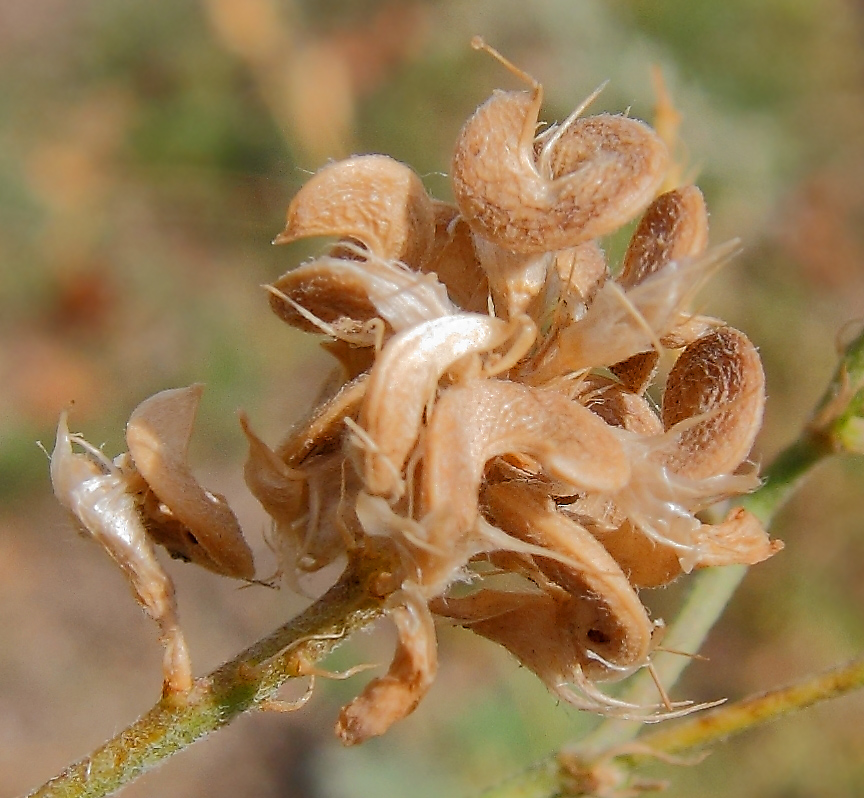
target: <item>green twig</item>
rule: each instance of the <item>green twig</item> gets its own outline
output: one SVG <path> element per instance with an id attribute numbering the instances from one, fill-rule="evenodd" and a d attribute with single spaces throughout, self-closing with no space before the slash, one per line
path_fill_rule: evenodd
<path id="1" fill-rule="evenodd" d="M 354 558 L 338 583 L 305 611 L 283 626 L 207 676 L 197 679 L 189 694 L 165 697 L 147 713 L 91 754 L 29 794 L 27 798 L 98 798 L 109 795 L 174 754 L 230 722 L 244 712 L 261 707 L 288 679 L 302 675 L 304 666 L 320 659 L 343 642 L 356 630 L 370 623 L 383 612 L 384 599 L 370 589 L 371 581 L 391 566 L 382 554 L 364 550 L 363 555 Z"/>

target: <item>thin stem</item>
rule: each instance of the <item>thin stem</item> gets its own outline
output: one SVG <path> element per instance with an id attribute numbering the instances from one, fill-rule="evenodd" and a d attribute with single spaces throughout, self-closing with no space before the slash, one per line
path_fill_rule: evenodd
<path id="1" fill-rule="evenodd" d="M 693 716 L 669 728 L 663 728 L 642 736 L 640 742 L 653 751 L 674 754 L 694 752 L 709 744 L 741 733 L 755 726 L 864 687 L 864 656 L 817 676 L 808 678 L 789 686 L 765 692 L 702 714 Z"/>
<path id="2" fill-rule="evenodd" d="M 371 581 L 390 565 L 382 553 L 366 551 L 352 560 L 339 582 L 305 611 L 207 676 L 197 679 L 188 695 L 163 697 L 151 710 L 84 759 L 72 765 L 41 787 L 28 794 L 28 798 L 98 798 L 109 795 L 174 754 L 270 699 L 288 679 L 302 675 L 304 665 L 317 661 L 340 645 L 356 630 L 367 625 L 382 614 L 384 599 L 370 590 Z"/>

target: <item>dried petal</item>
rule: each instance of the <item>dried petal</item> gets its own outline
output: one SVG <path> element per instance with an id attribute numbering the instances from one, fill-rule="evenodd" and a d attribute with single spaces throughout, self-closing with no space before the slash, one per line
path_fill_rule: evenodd
<path id="1" fill-rule="evenodd" d="M 384 155 L 363 155 L 328 164 L 314 175 L 296 195 L 288 209 L 286 229 L 273 241 L 279 244 L 313 236 L 336 236 L 360 241 L 369 250 L 384 260 L 399 260 L 411 266 L 419 265 L 431 247 L 434 236 L 434 208 L 419 177 L 407 166 Z"/>
<path id="2" fill-rule="evenodd" d="M 738 248 L 737 241 L 715 248 L 696 258 L 673 261 L 626 292 L 614 281 L 607 281 L 598 292 L 582 320 L 555 332 L 534 359 L 523 366 L 520 371 L 526 381 L 541 384 L 565 374 L 593 367 L 613 365 L 633 355 L 653 348 L 662 349 L 660 339 L 681 322 L 682 312 L 706 277 Z"/>
<path id="3" fill-rule="evenodd" d="M 193 561 L 218 573 L 238 578 L 251 579 L 254 575 L 254 565 L 251 552 L 243 537 L 239 524 L 224 498 L 206 490 L 195 480 L 187 463 L 188 446 L 197 409 L 203 389 L 200 384 L 185 388 L 162 391 L 141 403 L 133 412 L 127 425 L 126 438 L 135 467 L 159 500 L 158 515 L 150 516 L 148 523 L 155 528 L 168 524 L 161 534 L 171 535 L 176 529 L 176 522 L 186 527 L 198 545 L 189 556 Z"/>
<path id="4" fill-rule="evenodd" d="M 136 599 L 160 627 L 160 641 L 165 649 L 163 659 L 164 689 L 166 693 L 186 692 L 192 685 L 191 665 L 184 637 L 179 625 L 173 584 L 156 559 L 154 550 L 139 512 L 136 491 L 141 487 L 138 475 L 126 473 L 78 436 L 70 435 L 67 424 L 67 415 L 64 411 L 59 421 L 55 446 L 51 459 L 51 476 L 55 494 L 62 504 L 69 509 L 88 532 L 99 541 L 121 568 L 129 581 Z M 73 442 L 84 448 L 85 454 L 74 454 L 72 447 Z"/>
<path id="5" fill-rule="evenodd" d="M 451 387 L 442 392 L 429 421 L 425 440 L 422 479 L 423 527 L 431 553 L 424 567 L 423 584 L 435 587 L 433 594 L 445 586 L 453 576 L 457 541 L 464 539 L 473 528 L 478 516 L 478 493 L 486 463 L 492 458 L 509 452 L 524 453 L 536 459 L 550 476 L 569 483 L 574 489 L 613 491 L 622 487 L 629 479 L 629 465 L 620 445 L 608 426 L 591 412 L 560 394 L 499 380 L 478 380 L 464 385 Z M 470 545 L 465 547 L 472 557 L 476 552 Z"/>
<path id="6" fill-rule="evenodd" d="M 588 375 L 570 391 L 570 396 L 599 416 L 611 426 L 648 436 L 659 434 L 663 431 L 662 423 L 648 400 L 642 396 L 607 378 L 597 375 Z"/>
<path id="7" fill-rule="evenodd" d="M 431 406 L 440 378 L 461 358 L 473 353 L 487 352 L 503 344 L 510 335 L 511 325 L 492 317 L 466 313 L 462 313 L 417 325 L 393 337 L 383 350 L 371 372 L 366 395 L 359 421 L 368 436 L 363 473 L 367 491 L 381 495 L 390 495 L 394 500 L 403 494 L 402 469 L 417 439 L 424 411 Z"/>
<path id="8" fill-rule="evenodd" d="M 342 710 L 335 731 L 345 745 L 353 745 L 386 732 L 392 724 L 408 716 L 423 698 L 434 680 L 437 669 L 437 646 L 433 620 L 425 599 L 412 585 L 406 585 L 392 597 L 393 606 L 389 614 L 396 625 L 398 637 L 395 655 L 387 674 L 369 683 L 362 693 Z"/>
<path id="9" fill-rule="evenodd" d="M 288 467 L 297 468 L 309 457 L 332 451 L 340 447 L 342 435 L 345 431 L 344 418 L 355 419 L 359 412 L 361 403 L 368 387 L 369 374 L 361 374 L 353 380 L 340 387 L 336 394 L 318 405 L 308 418 L 296 425 L 286 439 L 278 448 L 278 456 Z"/>

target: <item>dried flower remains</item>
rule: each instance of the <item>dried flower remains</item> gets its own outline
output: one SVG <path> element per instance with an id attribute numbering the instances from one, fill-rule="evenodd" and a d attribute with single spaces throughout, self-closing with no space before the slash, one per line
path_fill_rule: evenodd
<path id="1" fill-rule="evenodd" d="M 295 196 L 277 244 L 320 235 L 337 239 L 325 254 L 290 271 L 268 287 L 272 311 L 293 327 L 326 336 L 325 348 L 340 361 L 336 387 L 275 447 L 266 444 L 240 416 L 249 445 L 245 482 L 273 520 L 272 541 L 290 582 L 372 546 L 389 548 L 395 571 L 380 576 L 399 641 L 391 667 L 342 710 L 336 731 L 347 745 L 381 734 L 415 709 L 434 679 L 438 657 L 433 616 L 442 617 L 504 646 L 558 697 L 579 708 L 627 718 L 657 719 L 692 710 L 689 704 L 628 705 L 598 688 L 649 665 L 658 635 L 639 594 L 698 568 L 760 562 L 780 549 L 748 511 L 734 508 L 721 522 L 709 523 L 700 511 L 757 486 L 756 468 L 747 461 L 764 408 L 764 379 L 758 351 L 742 332 L 688 309 L 695 292 L 738 245 L 708 246 L 708 215 L 698 187 L 663 185 L 672 170 L 666 144 L 648 125 L 623 115 L 583 116 L 591 97 L 563 122 L 537 131 L 543 88 L 477 40 L 528 84 L 528 91 L 496 91 L 464 125 L 450 165 L 455 205 L 433 200 L 411 168 L 383 155 L 357 156 L 323 167 Z M 127 431 L 130 453 L 111 462 L 60 424 L 52 465 L 55 491 L 128 573 L 137 597 L 163 630 L 168 689 L 184 689 L 190 673 L 169 583 L 152 556 L 152 542 L 221 574 L 248 579 L 254 574 L 248 549 L 226 503 L 198 486 L 184 462 L 198 391 L 196 387 L 157 395 L 135 410 Z M 610 267 L 598 240 L 641 216 L 619 270 Z M 662 359 L 674 362 L 658 389 L 660 407 L 648 396 Z"/>

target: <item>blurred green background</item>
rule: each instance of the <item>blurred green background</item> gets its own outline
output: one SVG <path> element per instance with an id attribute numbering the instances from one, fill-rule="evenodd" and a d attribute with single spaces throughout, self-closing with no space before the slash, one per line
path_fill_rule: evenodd
<path id="1" fill-rule="evenodd" d="M 832 370 L 837 346 L 864 310 L 864 2 L 853 0 L 693 3 L 686 0 L 442 0 L 175 0 L 1 0 L 0 13 L 0 796 L 12 796 L 40 783 L 146 710 L 159 693 L 161 656 L 154 630 L 101 550 L 78 537 L 50 493 L 46 458 L 34 442 L 51 445 L 58 412 L 72 405 L 72 426 L 114 454 L 131 407 L 155 390 L 201 381 L 208 384 L 192 455 L 202 481 L 228 495 L 250 535 L 263 572 L 274 566 L 260 535 L 266 524 L 239 476 L 244 450 L 234 410 L 244 406 L 262 436 L 272 441 L 310 404 L 330 365 L 314 343 L 271 316 L 261 287 L 313 250 L 270 247 L 290 198 L 311 170 L 352 152 L 386 152 L 415 166 L 433 194 L 446 199 L 449 150 L 464 119 L 496 87 L 516 88 L 513 77 L 467 44 L 478 33 L 545 84 L 545 119 L 561 118 L 604 79 L 611 81 L 594 107 L 652 116 L 651 64 L 660 65 L 683 120 L 682 136 L 709 203 L 714 243 L 740 235 L 746 251 L 701 293 L 702 309 L 746 330 L 763 351 L 770 403 L 756 455 L 763 462 L 796 433 Z M 293 796 L 470 796 L 585 732 L 595 720 L 553 702 L 534 678 L 492 645 L 459 630 L 441 629 L 441 677 L 415 714 L 382 739 L 345 751 L 330 733 L 339 704 L 357 692 L 359 680 L 321 685 L 309 707 L 295 714 L 247 717 L 128 788 L 124 796 Z M 772 687 L 860 653 L 864 645 L 864 465 L 847 459 L 822 468 L 783 514 L 773 532 L 788 543 L 785 552 L 753 570 L 704 650 L 711 662 L 696 662 L 675 696 L 706 700 Z M 819 707 L 721 746 L 700 766 L 654 769 L 673 781 L 669 796 L 789 798 L 864 794 L 864 695 Z M 171 562 L 197 673 L 219 663 L 302 607 L 305 599 L 264 589 L 243 589 Z M 354 640 L 331 665 L 388 661 L 393 635 L 383 628 Z M 647 599 L 672 608 L 680 588 Z"/>

